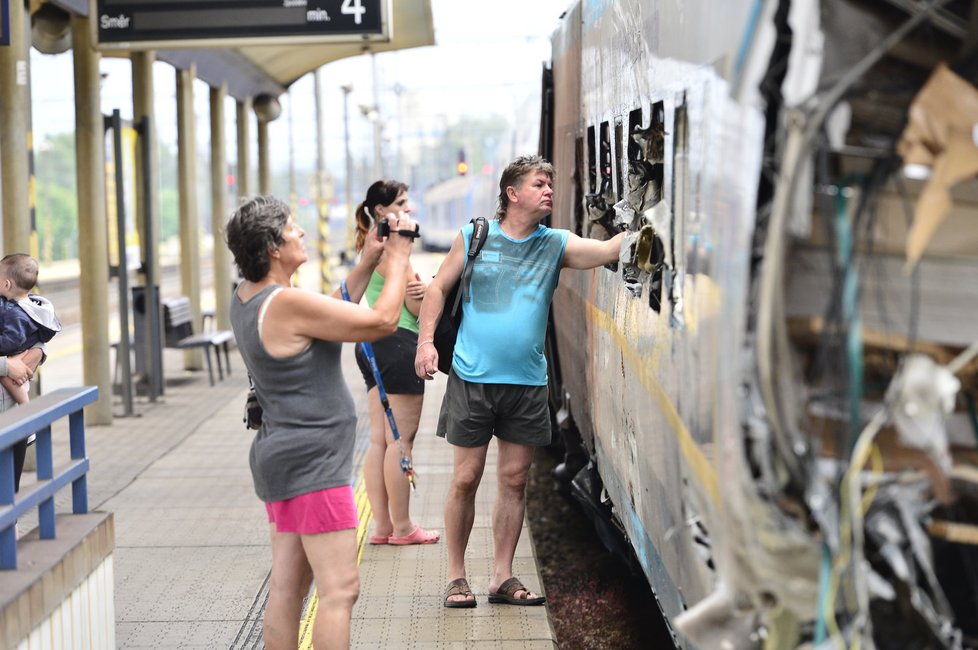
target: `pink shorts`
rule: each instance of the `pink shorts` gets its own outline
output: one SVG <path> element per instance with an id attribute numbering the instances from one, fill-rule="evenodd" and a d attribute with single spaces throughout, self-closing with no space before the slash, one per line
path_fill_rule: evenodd
<path id="1" fill-rule="evenodd" d="M 275 523 L 277 532 L 284 533 L 315 534 L 357 528 L 358 520 L 352 486 L 345 485 L 304 494 L 285 500 L 265 503 L 269 523 Z"/>

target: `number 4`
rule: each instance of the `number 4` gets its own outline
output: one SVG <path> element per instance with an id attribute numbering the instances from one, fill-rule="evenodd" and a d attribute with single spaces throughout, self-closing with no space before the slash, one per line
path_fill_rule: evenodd
<path id="1" fill-rule="evenodd" d="M 367 11 L 361 4 L 361 0 L 343 0 L 340 12 L 343 14 L 352 14 L 354 17 L 355 24 L 359 25 L 362 21 L 362 15 Z"/>

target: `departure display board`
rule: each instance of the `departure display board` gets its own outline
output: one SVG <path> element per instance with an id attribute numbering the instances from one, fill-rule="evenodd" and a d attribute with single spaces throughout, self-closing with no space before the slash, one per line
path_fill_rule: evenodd
<path id="1" fill-rule="evenodd" d="M 5 46 L 9 45 L 10 39 L 9 12 L 9 0 L 0 0 L 0 46 Z"/>
<path id="2" fill-rule="evenodd" d="M 390 0 L 168 0 L 91 0 L 94 11 L 98 46 L 102 49 L 165 49 L 315 42 L 360 42 L 364 40 L 386 41 L 390 39 L 389 22 Z"/>

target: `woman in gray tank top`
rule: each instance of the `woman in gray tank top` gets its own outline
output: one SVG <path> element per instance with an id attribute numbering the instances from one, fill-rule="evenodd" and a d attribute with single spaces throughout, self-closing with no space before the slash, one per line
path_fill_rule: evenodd
<path id="1" fill-rule="evenodd" d="M 356 535 L 357 519 L 352 490 L 352 458 L 356 425 L 355 405 L 340 368 L 341 342 L 374 341 L 396 331 L 410 266 L 411 237 L 400 235 L 397 230 L 414 231 L 415 223 L 403 212 L 389 218 L 392 236 L 382 241 L 372 234 L 346 281 L 352 302 L 344 302 L 337 292 L 331 297 L 291 287 L 291 278 L 307 257 L 301 228 L 293 221 L 287 203 L 264 195 L 247 201 L 233 214 L 226 227 L 226 242 L 244 279 L 233 295 L 230 316 L 238 347 L 254 383 L 264 418 L 251 447 L 249 459 L 256 493 L 266 504 L 271 537 L 272 559 L 269 599 L 263 624 L 265 648 L 296 648 L 303 599 L 314 579 L 319 599 L 312 640 L 316 648 L 348 648 L 351 612 L 359 592 Z M 383 253 L 387 264 L 385 286 L 371 308 L 358 304 Z"/>

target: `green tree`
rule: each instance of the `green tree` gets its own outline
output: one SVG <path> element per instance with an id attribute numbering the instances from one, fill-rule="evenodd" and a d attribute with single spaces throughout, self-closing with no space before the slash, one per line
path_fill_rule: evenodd
<path id="1" fill-rule="evenodd" d="M 159 156 L 158 160 L 160 184 L 159 190 L 160 236 L 160 242 L 163 243 L 173 239 L 179 238 L 179 195 L 177 169 L 177 159 L 175 149 L 166 143 L 158 142 Z"/>
<path id="2" fill-rule="evenodd" d="M 77 257 L 78 228 L 75 163 L 75 139 L 72 133 L 53 135 L 37 146 L 34 154 L 36 185 L 35 216 L 39 247 L 39 261 L 42 263 Z"/>

